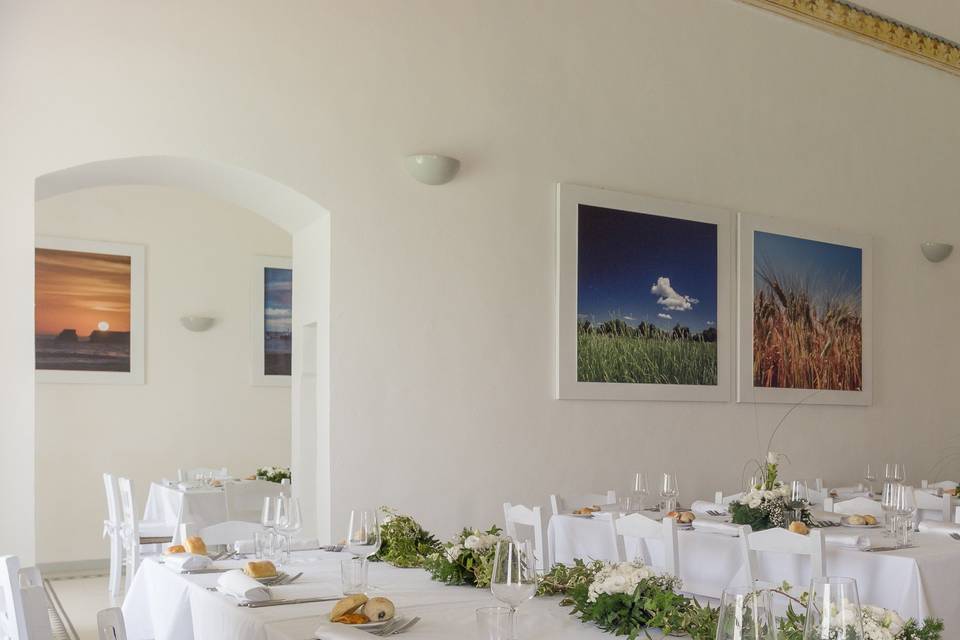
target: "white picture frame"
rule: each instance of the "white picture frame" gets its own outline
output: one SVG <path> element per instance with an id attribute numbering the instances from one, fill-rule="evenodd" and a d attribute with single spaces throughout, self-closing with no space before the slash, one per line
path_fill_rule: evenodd
<path id="1" fill-rule="evenodd" d="M 741 403 L 767 403 L 868 406 L 873 402 L 872 317 L 872 240 L 869 235 L 840 231 L 768 216 L 740 213 L 738 217 L 738 276 L 737 401 Z M 760 232 L 860 250 L 861 260 L 860 300 L 861 304 L 861 390 L 828 390 L 758 387 L 754 385 L 753 360 L 754 356 L 755 234 Z"/>
<path id="2" fill-rule="evenodd" d="M 728 402 L 731 398 L 733 373 L 732 350 L 735 339 L 733 304 L 733 212 L 715 207 L 674 201 L 571 184 L 557 184 L 557 244 L 556 369 L 555 390 L 557 399 L 660 401 Z M 582 381 L 578 379 L 578 227 L 580 205 L 590 206 L 688 221 L 701 222 L 716 226 L 716 346 L 717 360 L 716 385 L 682 384 L 660 384 Z"/>
<path id="3" fill-rule="evenodd" d="M 95 254 L 125 256 L 130 258 L 130 318 L 129 371 L 107 371 L 36 369 L 35 378 L 37 383 L 46 384 L 66 383 L 70 384 L 139 385 L 145 383 L 145 292 L 146 249 L 144 245 L 47 236 L 37 236 L 34 248 Z"/>
<path id="4" fill-rule="evenodd" d="M 256 386 L 291 386 L 292 375 L 272 374 L 265 374 L 266 356 L 265 331 L 265 272 L 267 268 L 292 270 L 292 259 L 287 257 L 255 256 L 253 263 L 251 274 L 250 294 L 251 298 L 250 306 L 251 354 L 250 362 L 251 372 L 251 385 Z"/>

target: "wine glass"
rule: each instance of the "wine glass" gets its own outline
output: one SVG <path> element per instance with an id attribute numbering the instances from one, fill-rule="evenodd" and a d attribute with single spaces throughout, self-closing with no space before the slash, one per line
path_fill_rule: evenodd
<path id="1" fill-rule="evenodd" d="M 649 494 L 649 484 L 646 473 L 642 472 L 639 472 L 635 474 L 633 494 L 637 504 L 636 510 L 642 510 L 646 505 L 646 499 Z"/>
<path id="2" fill-rule="evenodd" d="M 905 479 L 905 465 L 901 463 L 895 463 L 893 466 L 893 479 L 899 482 L 903 482 Z"/>
<path id="3" fill-rule="evenodd" d="M 679 495 L 679 488 L 676 473 L 663 473 L 660 495 L 664 500 L 664 510 L 669 512 L 676 509 L 676 499 Z"/>
<path id="4" fill-rule="evenodd" d="M 491 592 L 495 598 L 509 607 L 511 611 L 511 617 L 515 619 L 517 608 L 536 594 L 537 585 L 536 562 L 532 542 L 525 540 L 500 539 L 496 544 L 491 579 Z"/>
<path id="5" fill-rule="evenodd" d="M 873 484 L 876 480 L 876 472 L 872 469 L 870 464 L 868 463 L 866 468 L 865 477 L 864 475 L 867 485 L 867 489 L 872 493 Z"/>
<path id="6" fill-rule="evenodd" d="M 793 511 L 793 516 L 794 520 L 801 520 L 802 509 L 806 506 L 808 498 L 808 490 L 805 481 L 797 480 L 791 481 L 791 497 L 789 506 Z"/>
<path id="7" fill-rule="evenodd" d="M 898 483 L 894 496 L 894 510 L 898 518 L 899 527 L 894 532 L 899 545 L 905 547 L 909 545 L 910 541 L 910 535 L 913 528 L 913 519 L 916 509 L 912 488 Z"/>
<path id="8" fill-rule="evenodd" d="M 277 524 L 278 498 L 273 497 L 264 497 L 261 513 L 261 524 L 266 528 L 275 532 Z"/>
<path id="9" fill-rule="evenodd" d="M 284 539 L 286 556 L 285 560 L 289 560 L 290 556 L 290 542 L 293 536 L 300 532 L 302 528 L 302 514 L 299 499 L 297 498 L 281 495 L 277 500 L 277 529 L 279 533 Z"/>
<path id="10" fill-rule="evenodd" d="M 890 531 L 891 535 L 894 535 L 894 526 L 895 514 L 897 503 L 897 488 L 899 485 L 891 480 L 886 480 L 884 484 L 881 497 L 881 508 L 884 514 L 885 523 Z"/>
<path id="11" fill-rule="evenodd" d="M 829 577 L 812 579 L 802 640 L 834 640 L 840 638 L 844 640 L 865 640 L 862 622 L 862 617 L 856 581 L 851 578 Z"/>
<path id="12" fill-rule="evenodd" d="M 722 594 L 716 640 L 776 640 L 776 626 L 772 607 L 770 590 L 748 586 L 725 588 Z"/>
<path id="13" fill-rule="evenodd" d="M 347 549 L 357 558 L 366 559 L 377 553 L 381 545 L 381 540 L 377 509 L 359 509 L 351 511 L 347 541 Z"/>

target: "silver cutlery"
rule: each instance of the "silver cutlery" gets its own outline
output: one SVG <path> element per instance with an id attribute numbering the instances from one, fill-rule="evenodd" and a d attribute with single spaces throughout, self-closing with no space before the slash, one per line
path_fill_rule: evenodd
<path id="1" fill-rule="evenodd" d="M 405 621 L 398 619 L 394 619 L 386 623 L 378 629 L 373 629 L 369 631 L 372 635 L 383 637 L 390 635 L 394 629 L 398 629 Z"/>
<path id="2" fill-rule="evenodd" d="M 960 541 L 960 534 L 956 533 L 950 533 L 949 536 L 950 537 L 956 540 Z"/>
<path id="3" fill-rule="evenodd" d="M 344 597 L 342 596 L 331 596 L 307 598 L 279 600 L 271 600 L 256 602 L 244 602 L 238 603 L 238 606 L 249 608 L 257 608 L 273 606 L 302 604 L 322 602 L 339 601 Z"/>
<path id="4" fill-rule="evenodd" d="M 724 517 L 728 515 L 727 513 L 715 510 L 708 510 L 706 513 L 711 516 L 716 517 Z"/>
<path id="5" fill-rule="evenodd" d="M 209 568 L 205 569 L 199 569 L 184 571 L 180 573 L 183 575 L 211 574 L 214 573 L 224 573 L 230 570 L 226 568 Z"/>
<path id="6" fill-rule="evenodd" d="M 404 623 L 397 628 L 393 629 L 386 633 L 381 635 L 390 636 L 400 634 L 405 632 L 411 628 L 418 623 L 422 619 L 419 617 L 415 617 L 410 620 Z"/>
<path id="7" fill-rule="evenodd" d="M 301 572 L 293 576 L 285 574 L 280 577 L 275 581 L 268 584 L 267 586 L 271 586 L 271 587 L 287 585 L 291 583 L 300 578 L 304 574 Z"/>

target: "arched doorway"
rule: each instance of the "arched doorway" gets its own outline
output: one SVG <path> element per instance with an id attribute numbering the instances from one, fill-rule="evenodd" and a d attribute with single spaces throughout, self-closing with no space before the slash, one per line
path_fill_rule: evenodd
<path id="1" fill-rule="evenodd" d="M 293 307 L 293 361 L 291 399 L 292 407 L 291 458 L 295 493 L 302 499 L 305 525 L 304 534 L 330 539 L 329 420 L 329 325 L 330 213 L 307 196 L 266 176 L 238 167 L 201 159 L 166 156 L 140 156 L 91 162 L 45 174 L 35 179 L 36 202 L 81 189 L 126 185 L 144 185 L 176 188 L 196 192 L 231 203 L 258 214 L 289 233 L 293 241 L 293 263 L 296 291 Z"/>

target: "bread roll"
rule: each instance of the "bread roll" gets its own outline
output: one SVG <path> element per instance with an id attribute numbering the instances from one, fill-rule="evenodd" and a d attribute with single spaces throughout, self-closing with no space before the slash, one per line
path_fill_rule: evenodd
<path id="1" fill-rule="evenodd" d="M 336 622 L 341 617 L 355 612 L 367 602 L 368 598 L 362 594 L 355 594 L 344 598 L 337 602 L 331 611 L 330 620 Z"/>
<path id="2" fill-rule="evenodd" d="M 878 522 L 876 518 L 872 515 L 863 515 L 864 521 L 865 519 L 865 524 L 870 525 L 876 525 Z"/>
<path id="3" fill-rule="evenodd" d="M 184 546 L 187 552 L 198 555 L 207 555 L 207 549 L 205 543 L 201 537 L 197 536 L 189 536 L 184 542 Z"/>
<path id="4" fill-rule="evenodd" d="M 389 599 L 382 597 L 374 597 L 369 600 L 363 605 L 362 612 L 365 615 L 372 621 L 378 622 L 390 620 L 395 616 L 395 606 Z"/>
<path id="5" fill-rule="evenodd" d="M 179 545 L 171 545 L 165 550 L 165 554 L 171 554 L 186 553 L 185 546 L 177 544 Z"/>
<path id="6" fill-rule="evenodd" d="M 244 568 L 244 573 L 250 577 L 255 578 L 263 578 L 274 577 L 278 574 L 275 565 L 270 560 L 262 560 L 260 561 L 248 561 Z"/>
<path id="7" fill-rule="evenodd" d="M 788 527 L 791 532 L 803 535 L 808 535 L 809 531 L 808 527 L 804 523 L 800 521 L 795 521 L 790 523 L 789 527 Z"/>
<path id="8" fill-rule="evenodd" d="M 851 515 L 846 518 L 846 523 L 852 525 L 863 525 L 868 524 L 866 520 L 863 516 L 857 515 Z"/>

